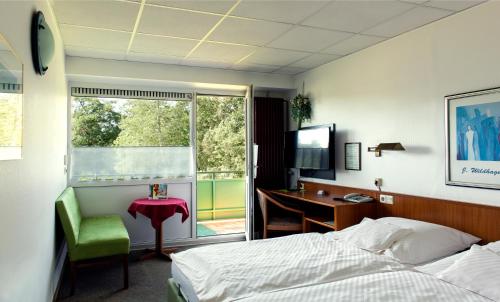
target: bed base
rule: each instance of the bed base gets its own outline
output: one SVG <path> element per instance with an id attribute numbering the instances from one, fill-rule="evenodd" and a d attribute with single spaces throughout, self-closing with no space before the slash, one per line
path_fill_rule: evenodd
<path id="1" fill-rule="evenodd" d="M 170 302 L 187 302 L 185 298 L 183 296 L 180 291 L 179 285 L 177 284 L 173 278 L 169 278 L 167 282 L 167 301 Z"/>

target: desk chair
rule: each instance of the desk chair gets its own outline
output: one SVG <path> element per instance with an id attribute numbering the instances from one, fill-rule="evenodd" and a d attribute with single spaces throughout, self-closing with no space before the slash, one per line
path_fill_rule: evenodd
<path id="1" fill-rule="evenodd" d="M 79 267 L 88 266 L 101 262 L 108 262 L 114 260 L 119 260 L 123 263 L 124 277 L 124 288 L 128 289 L 128 259 L 130 248 L 130 241 L 129 236 L 120 216 L 116 215 L 89 217 L 82 217 L 78 201 L 72 187 L 68 187 L 58 198 L 56 202 L 56 208 L 63 227 L 64 232 L 68 246 L 68 253 L 70 262 L 71 276 L 71 295 L 74 295 L 77 270 Z"/>
<path id="2" fill-rule="evenodd" d="M 266 191 L 261 189 L 257 189 L 258 197 L 263 216 L 263 221 L 264 225 L 263 230 L 263 237 L 264 239 L 268 238 L 268 231 L 304 232 L 304 212 L 290 207 L 286 206 L 274 198 Z"/>

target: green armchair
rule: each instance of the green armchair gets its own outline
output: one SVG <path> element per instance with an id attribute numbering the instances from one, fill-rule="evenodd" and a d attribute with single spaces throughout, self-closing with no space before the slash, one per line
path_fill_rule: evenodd
<path id="1" fill-rule="evenodd" d="M 130 241 L 129 236 L 120 216 L 116 215 L 89 217 L 82 217 L 78 201 L 73 188 L 69 187 L 57 198 L 56 205 L 57 212 L 62 224 L 68 246 L 68 250 L 71 272 L 71 295 L 74 295 L 77 270 L 79 267 L 92 265 L 92 263 L 118 259 L 123 262 L 124 276 L 124 288 L 128 289 L 128 257 L 130 249 Z"/>

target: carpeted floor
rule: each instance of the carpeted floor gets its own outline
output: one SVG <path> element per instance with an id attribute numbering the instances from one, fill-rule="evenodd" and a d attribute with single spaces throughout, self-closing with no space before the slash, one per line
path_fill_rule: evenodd
<path id="1" fill-rule="evenodd" d="M 166 292 L 166 283 L 171 274 L 171 269 L 170 262 L 158 259 L 154 259 L 139 261 L 137 253 L 130 256 L 129 271 L 129 290 L 123 290 L 123 272 L 121 264 L 117 263 L 107 266 L 81 269 L 78 273 L 75 294 L 74 296 L 69 297 L 70 290 L 69 273 L 65 271 L 59 294 L 59 301 L 71 302 L 84 301 L 136 302 L 134 301 L 146 302 L 167 301 Z"/>

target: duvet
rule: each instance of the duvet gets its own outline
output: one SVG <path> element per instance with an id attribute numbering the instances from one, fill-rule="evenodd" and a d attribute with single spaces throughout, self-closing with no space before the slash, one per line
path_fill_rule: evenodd
<path id="1" fill-rule="evenodd" d="M 361 301 L 406 302 L 425 302 L 427 301 L 454 302 L 458 301 L 463 302 L 491 302 L 491 300 L 477 294 L 438 279 L 433 276 L 418 272 L 410 271 L 397 271 L 399 272 L 376 273 L 352 278 L 330 283 L 299 287 L 271 292 L 258 294 L 240 301 L 243 302 L 262 302 L 266 301 L 281 302 L 307 301 L 324 302 L 340 301 L 351 302 Z"/>
<path id="2" fill-rule="evenodd" d="M 190 282 L 193 289 L 199 301 L 232 301 L 270 292 L 290 288 L 307 288 L 308 285 L 325 283 L 370 274 L 382 272 L 393 272 L 403 270 L 407 267 L 387 257 L 363 250 L 338 240 L 333 240 L 327 235 L 315 233 L 307 233 L 265 240 L 219 244 L 192 249 L 172 255 L 174 263 Z M 266 296 L 261 296 L 255 298 L 270 301 Z"/>

